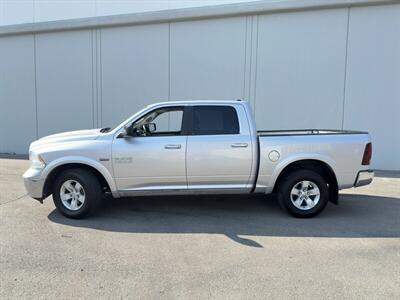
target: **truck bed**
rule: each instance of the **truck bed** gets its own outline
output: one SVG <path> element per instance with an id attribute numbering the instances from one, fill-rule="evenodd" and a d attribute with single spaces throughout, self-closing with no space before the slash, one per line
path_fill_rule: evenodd
<path id="1" fill-rule="evenodd" d="M 361 165 L 363 154 L 366 146 L 370 141 L 370 137 L 367 132 L 343 130 L 305 129 L 303 130 L 285 130 L 257 131 L 259 146 L 260 159 L 257 186 L 264 186 L 268 192 L 274 186 L 277 175 L 281 170 L 281 166 L 284 166 L 293 161 L 306 160 L 311 160 L 322 161 L 334 171 L 336 175 L 339 189 L 348 188 L 352 187 L 359 171 L 368 168 Z M 273 153 L 273 158 L 270 157 L 271 153 Z"/>
<path id="2" fill-rule="evenodd" d="M 367 134 L 367 132 L 359 131 L 347 130 L 343 130 L 321 129 L 302 129 L 300 130 L 261 130 L 257 131 L 257 135 L 260 136 L 282 136 L 303 135 L 331 135 L 352 134 Z"/>

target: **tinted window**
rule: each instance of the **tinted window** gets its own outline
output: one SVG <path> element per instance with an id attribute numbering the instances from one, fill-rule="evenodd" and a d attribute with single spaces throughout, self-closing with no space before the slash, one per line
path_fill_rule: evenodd
<path id="1" fill-rule="evenodd" d="M 193 109 L 193 133 L 196 135 L 205 135 L 228 134 L 239 134 L 239 124 L 237 115 L 236 111 L 233 107 L 229 106 L 195 106 Z"/>

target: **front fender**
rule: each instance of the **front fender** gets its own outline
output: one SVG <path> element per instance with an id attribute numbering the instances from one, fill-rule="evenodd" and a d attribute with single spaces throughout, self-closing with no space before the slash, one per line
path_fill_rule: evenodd
<path id="1" fill-rule="evenodd" d="M 58 167 L 63 165 L 70 164 L 81 164 L 86 165 L 92 167 L 102 174 L 109 186 L 113 197 L 119 197 L 115 182 L 112 175 L 108 169 L 103 165 L 97 161 L 86 157 L 76 156 L 66 156 L 52 161 L 46 166 L 42 173 L 41 178 L 47 179 L 50 173 Z"/>

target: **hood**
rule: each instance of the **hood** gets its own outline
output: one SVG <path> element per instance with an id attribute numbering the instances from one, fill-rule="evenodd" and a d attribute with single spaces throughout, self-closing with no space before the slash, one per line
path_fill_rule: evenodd
<path id="1" fill-rule="evenodd" d="M 82 130 L 72 131 L 61 133 L 50 135 L 39 139 L 31 144 L 30 150 L 32 150 L 53 144 L 66 143 L 66 142 L 83 141 L 93 140 L 102 134 L 99 129 Z"/>

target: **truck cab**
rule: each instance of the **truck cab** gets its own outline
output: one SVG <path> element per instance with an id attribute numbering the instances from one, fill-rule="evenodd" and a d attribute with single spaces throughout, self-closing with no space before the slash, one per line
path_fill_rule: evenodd
<path id="1" fill-rule="evenodd" d="M 171 192 L 182 193 L 190 191 L 198 193 L 226 193 L 231 192 L 240 193 L 249 192 L 253 185 L 257 151 L 254 129 L 249 123 L 245 107 L 248 103 L 233 102 L 224 104 L 201 102 L 193 102 L 188 105 L 177 105 L 173 103 L 164 103 L 151 108 L 142 116 L 128 124 L 129 133 L 124 127 L 117 132 L 113 143 L 112 152 L 114 167 L 114 177 L 120 194 L 126 196 L 134 196 L 144 192 L 159 193 Z"/>

